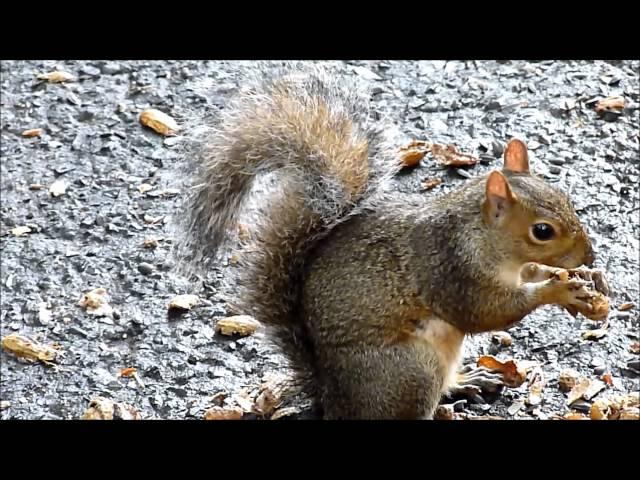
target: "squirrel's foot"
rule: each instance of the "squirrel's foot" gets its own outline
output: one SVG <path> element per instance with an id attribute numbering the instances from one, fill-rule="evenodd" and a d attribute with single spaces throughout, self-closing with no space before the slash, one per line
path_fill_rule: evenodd
<path id="1" fill-rule="evenodd" d="M 480 394 L 484 392 L 491 393 L 497 393 L 504 385 L 502 376 L 483 367 L 477 367 L 473 365 L 468 365 L 461 370 L 456 379 L 456 384 L 452 386 L 448 389 L 447 396 L 452 397 L 465 397 L 477 403 L 485 403 Z"/>

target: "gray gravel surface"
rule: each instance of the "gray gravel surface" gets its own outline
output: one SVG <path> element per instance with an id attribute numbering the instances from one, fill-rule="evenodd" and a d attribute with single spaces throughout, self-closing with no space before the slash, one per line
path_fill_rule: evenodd
<path id="1" fill-rule="evenodd" d="M 1 191 L 2 305 L 0 324 L 2 338 L 15 332 L 48 344 L 57 343 L 65 353 L 56 369 L 38 362 L 29 363 L 4 350 L 0 354 L 0 417 L 6 419 L 79 419 L 93 397 L 101 396 L 136 407 L 144 418 L 199 418 L 226 393 L 229 405 L 233 396 L 258 387 L 266 374 L 283 371 L 283 360 L 260 333 L 240 339 L 215 334 L 215 321 L 227 315 L 218 290 L 224 278 L 224 264 L 198 283 L 189 283 L 177 273 L 171 254 L 172 219 L 180 215 L 184 170 L 175 138 L 165 138 L 141 126 L 137 118 L 143 109 L 154 106 L 187 125 L 192 111 L 205 112 L 221 108 L 252 63 L 188 61 L 92 61 L 74 62 L 3 61 L 1 69 Z M 515 408 L 526 396 L 527 386 L 506 390 L 482 404 L 466 404 L 467 413 L 514 418 L 543 418 L 570 411 L 556 381 L 561 370 L 572 367 L 593 380 L 608 372 L 615 381 L 602 394 L 639 391 L 640 365 L 630 346 L 638 341 L 639 267 L 639 65 L 637 61 L 601 62 L 378 61 L 331 63 L 338 73 L 360 76 L 371 85 L 374 112 L 392 119 L 409 138 L 454 144 L 482 159 L 481 164 L 467 170 L 443 169 L 427 157 L 419 167 L 398 177 L 398 191 L 420 191 L 423 180 L 439 177 L 445 182 L 424 195 L 437 195 L 499 165 L 504 141 L 515 135 L 525 138 L 531 148 L 533 169 L 572 194 L 580 215 L 597 244 L 597 267 L 606 269 L 613 293 L 609 332 L 600 340 L 582 340 L 583 331 L 600 326 L 583 318 L 575 319 L 554 306 L 538 310 L 510 331 L 514 343 L 508 347 L 495 346 L 487 334 L 469 340 L 465 360 L 472 363 L 481 353 L 540 362 L 547 385 L 540 406 Z M 77 304 L 83 293 L 98 287 L 107 289 L 114 318 L 91 316 Z M 169 318 L 166 305 L 173 296 L 184 293 L 197 294 L 205 301 L 188 313 Z M 619 94 L 628 102 L 620 115 L 597 116 L 593 106 L 596 99 Z M 37 75 L 57 68 L 75 74 L 76 80 L 61 85 L 37 81 Z M 301 412 L 293 418 L 313 417 L 303 396 L 292 401 Z M 56 180 L 67 184 L 64 195 L 52 198 L 47 189 Z M 116 375 L 125 367 L 136 367 L 140 381 Z M 30 128 L 44 128 L 42 137 L 25 138 L 20 133 Z M 11 232 L 18 226 L 29 226 L 31 232 L 19 237 Z M 625 302 L 634 302 L 636 307 L 622 313 L 614 308 Z M 158 238 L 156 249 L 143 248 L 145 238 Z M 140 184 L 150 184 L 154 189 L 141 194 Z M 52 315 L 39 315 L 43 302 Z"/>

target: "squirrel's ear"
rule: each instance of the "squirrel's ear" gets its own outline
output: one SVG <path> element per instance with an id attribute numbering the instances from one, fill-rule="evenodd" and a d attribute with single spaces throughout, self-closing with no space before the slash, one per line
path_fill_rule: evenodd
<path id="1" fill-rule="evenodd" d="M 504 153 L 504 169 L 514 172 L 521 173 L 529 173 L 529 166 L 528 151 L 526 145 L 521 140 L 513 139 L 508 143 Z"/>
<path id="2" fill-rule="evenodd" d="M 483 207 L 486 220 L 492 223 L 500 222 L 509 209 L 517 199 L 512 191 L 507 179 L 503 174 L 497 171 L 493 171 L 489 176 L 486 182 L 486 186 L 485 199 Z"/>

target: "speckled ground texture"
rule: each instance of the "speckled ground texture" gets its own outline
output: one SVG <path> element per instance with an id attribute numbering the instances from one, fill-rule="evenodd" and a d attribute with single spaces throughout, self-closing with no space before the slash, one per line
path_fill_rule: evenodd
<path id="1" fill-rule="evenodd" d="M 172 218 L 179 214 L 184 191 L 184 166 L 174 138 L 166 138 L 141 126 L 137 117 L 143 109 L 154 106 L 186 124 L 193 110 L 202 114 L 222 107 L 253 62 L 137 61 L 98 61 L 74 62 L 2 61 L 1 156 L 2 336 L 17 333 L 62 347 L 61 369 L 22 360 L 3 350 L 0 354 L 2 419 L 78 419 L 92 398 L 100 396 L 135 406 L 144 418 L 199 419 L 214 403 L 213 396 L 220 391 L 232 395 L 258 386 L 266 373 L 283 371 L 283 360 L 260 333 L 242 339 L 216 335 L 214 322 L 227 314 L 218 289 L 225 276 L 223 265 L 200 282 L 189 283 L 178 275 L 170 251 Z M 592 380 L 608 372 L 615 382 L 602 394 L 639 391 L 639 358 L 630 348 L 639 338 L 639 174 L 638 139 L 639 69 L 638 61 L 525 62 L 524 61 L 332 62 L 337 74 L 358 75 L 371 84 L 373 109 L 394 121 L 409 138 L 455 144 L 483 161 L 465 172 L 441 167 L 427 156 L 419 167 L 398 177 L 398 191 L 420 191 L 423 180 L 440 176 L 445 182 L 424 195 L 437 195 L 499 165 L 503 143 L 515 134 L 528 140 L 534 170 L 570 193 L 597 247 L 597 267 L 606 269 L 613 293 L 609 332 L 599 340 L 582 340 L 582 332 L 600 325 L 553 307 L 539 309 L 510 331 L 514 343 L 508 348 L 493 344 L 488 334 L 468 340 L 464 362 L 473 362 L 482 354 L 540 362 L 547 383 L 540 407 L 508 408 L 526 398 L 527 384 L 484 399 L 486 403 L 461 403 L 462 411 L 475 415 L 535 419 L 571 411 L 556 381 L 561 370 L 572 367 Z M 83 293 L 104 286 L 117 313 L 114 319 L 92 317 L 76 304 Z M 167 301 L 181 292 L 201 295 L 203 303 L 184 315 L 168 318 Z M 628 103 L 621 115 L 602 118 L 595 113 L 593 101 L 611 95 L 622 95 Z M 39 82 L 37 75 L 59 68 L 78 77 L 65 85 Z M 65 194 L 53 199 L 47 187 L 61 177 L 69 183 Z M 291 401 L 301 412 L 288 418 L 315 418 L 303 397 Z M 133 379 L 116 376 L 124 367 L 135 367 L 144 388 Z M 38 313 L 41 302 L 49 302 L 53 317 L 41 319 Z M 23 138 L 22 130 L 44 128 L 42 138 Z M 161 238 L 156 250 L 142 248 L 145 237 Z M 18 238 L 10 230 L 26 224 L 33 232 Z M 633 301 L 637 307 L 621 313 L 615 307 Z M 155 189 L 142 194 L 137 187 L 145 182 Z M 163 217 L 159 223 L 147 224 L 144 217 Z M 43 184 L 45 189 L 31 191 L 30 184 Z M 588 401 L 577 406 L 587 411 Z"/>

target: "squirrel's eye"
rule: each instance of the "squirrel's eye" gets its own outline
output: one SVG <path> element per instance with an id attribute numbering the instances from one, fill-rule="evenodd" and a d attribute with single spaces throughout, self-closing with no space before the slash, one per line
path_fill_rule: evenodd
<path id="1" fill-rule="evenodd" d="M 554 227 L 547 223 L 537 223 L 532 226 L 531 231 L 532 235 L 536 241 L 549 241 L 554 237 L 555 233 Z"/>

